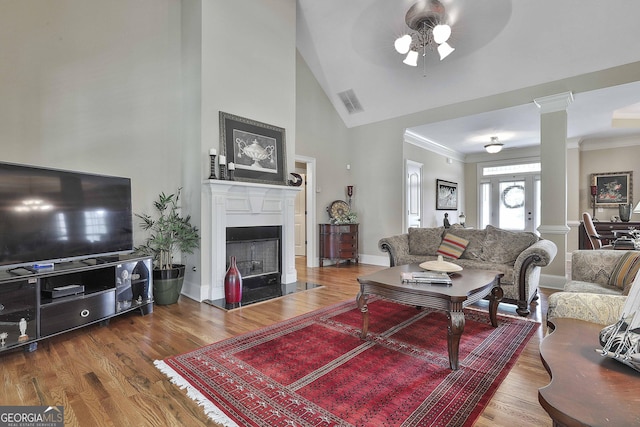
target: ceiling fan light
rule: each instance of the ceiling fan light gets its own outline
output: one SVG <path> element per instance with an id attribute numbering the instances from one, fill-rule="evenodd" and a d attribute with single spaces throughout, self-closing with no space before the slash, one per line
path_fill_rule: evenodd
<path id="1" fill-rule="evenodd" d="M 455 49 L 448 44 L 448 43 L 445 42 L 439 45 L 437 49 L 440 56 L 440 60 L 442 60 L 452 53 Z"/>
<path id="2" fill-rule="evenodd" d="M 411 66 L 417 66 L 418 56 L 418 52 L 416 51 L 409 51 L 406 57 L 403 62 L 404 63 Z"/>
<path id="3" fill-rule="evenodd" d="M 450 38 L 451 32 L 451 26 L 444 24 L 439 24 L 434 27 L 432 31 L 433 35 L 433 39 L 437 44 L 441 44 L 446 42 Z"/>
<path id="4" fill-rule="evenodd" d="M 401 54 L 405 54 L 409 52 L 412 40 L 412 37 L 408 34 L 405 35 L 396 39 L 394 43 L 394 46 L 397 52 Z"/>

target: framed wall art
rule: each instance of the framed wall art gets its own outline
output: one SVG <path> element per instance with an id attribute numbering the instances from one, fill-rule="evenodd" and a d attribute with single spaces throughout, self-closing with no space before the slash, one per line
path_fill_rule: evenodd
<path id="1" fill-rule="evenodd" d="M 436 182 L 436 210 L 457 210 L 458 206 L 458 184 L 453 182 L 437 179 Z"/>
<path id="2" fill-rule="evenodd" d="M 221 146 L 221 154 L 226 157 L 227 164 L 233 162 L 235 166 L 235 179 L 239 181 L 245 181 L 272 184 L 287 185 L 288 176 L 286 172 L 285 129 L 246 118 L 233 115 L 221 111 L 219 115 Z"/>
<path id="3" fill-rule="evenodd" d="M 591 175 L 591 185 L 596 187 L 596 194 L 594 199 L 595 207 L 618 207 L 619 204 L 628 204 L 632 203 L 632 170 L 625 172 L 601 173 L 595 173 Z"/>

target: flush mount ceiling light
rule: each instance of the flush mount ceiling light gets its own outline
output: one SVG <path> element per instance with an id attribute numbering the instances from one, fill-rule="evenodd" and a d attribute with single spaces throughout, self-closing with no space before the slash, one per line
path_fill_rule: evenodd
<path id="1" fill-rule="evenodd" d="M 498 141 L 498 137 L 494 136 L 492 137 L 491 138 L 491 143 L 488 144 L 484 146 L 484 147 L 488 153 L 493 154 L 500 152 L 502 149 L 504 144 Z"/>
<path id="2" fill-rule="evenodd" d="M 432 50 L 437 50 L 441 61 L 455 50 L 447 42 L 451 35 L 451 28 L 447 23 L 447 18 L 444 7 L 439 0 L 421 0 L 414 4 L 407 12 L 405 17 L 405 21 L 408 27 L 415 32 L 404 35 L 395 40 L 394 46 L 397 52 L 406 56 L 403 62 L 408 65 L 413 66 L 417 66 L 420 53 L 423 58 L 423 67 L 426 71 L 426 59 L 427 49 Z"/>

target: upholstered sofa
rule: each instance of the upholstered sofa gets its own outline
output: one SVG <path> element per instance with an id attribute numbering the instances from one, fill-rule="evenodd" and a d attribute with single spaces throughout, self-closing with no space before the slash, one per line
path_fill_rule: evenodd
<path id="1" fill-rule="evenodd" d="M 422 262 L 437 259 L 438 253 L 444 240 L 450 241 L 453 237 L 458 241 L 468 241 L 458 259 L 445 259 L 466 268 L 497 270 L 504 274 L 501 283 L 504 293 L 503 302 L 517 305 L 517 313 L 522 316 L 530 315 L 529 304 L 536 299 L 541 269 L 553 260 L 557 252 L 557 247 L 552 241 L 541 239 L 533 233 L 509 231 L 490 226 L 485 229 L 467 229 L 454 225 L 450 228 L 439 227 L 429 228 L 410 228 L 408 233 L 379 239 L 379 249 L 389 254 L 391 266 Z"/>
<path id="2" fill-rule="evenodd" d="M 564 291 L 551 294 L 548 299 L 548 305 L 547 318 L 558 317 L 574 318 L 604 325 L 609 325 L 618 321 L 631 284 L 635 275 L 632 267 L 630 271 L 625 271 L 621 269 L 623 257 L 629 258 L 628 251 L 614 250 L 580 250 L 572 252 L 571 267 L 571 280 L 565 284 Z"/>

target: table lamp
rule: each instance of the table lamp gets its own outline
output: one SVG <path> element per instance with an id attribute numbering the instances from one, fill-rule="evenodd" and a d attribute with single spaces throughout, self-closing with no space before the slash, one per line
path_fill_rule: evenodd
<path id="1" fill-rule="evenodd" d="M 640 201 L 635 207 L 633 211 L 633 213 L 640 213 Z"/>

